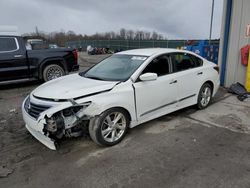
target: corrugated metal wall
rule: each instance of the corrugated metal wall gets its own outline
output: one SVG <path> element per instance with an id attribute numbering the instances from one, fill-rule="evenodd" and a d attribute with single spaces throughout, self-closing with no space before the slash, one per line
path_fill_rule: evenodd
<path id="1" fill-rule="evenodd" d="M 250 0 L 233 0 L 232 2 L 232 6 L 231 19 L 229 36 L 228 45 L 226 65 L 225 80 L 224 86 L 229 87 L 232 83 L 239 82 L 243 84 L 245 83 L 246 71 L 246 67 L 244 67 L 241 63 L 240 51 L 241 47 L 242 47 L 247 44 L 250 44 L 250 39 L 245 37 L 245 33 L 247 24 L 250 24 Z M 224 8 L 222 27 L 225 27 L 225 13 L 226 9 L 225 8 L 227 0 L 225 0 L 224 7 Z M 225 33 L 224 29 L 222 29 L 221 36 L 222 42 Z M 222 62 L 222 57 L 221 59 L 222 54 L 220 54 L 219 63 L 221 66 Z"/>

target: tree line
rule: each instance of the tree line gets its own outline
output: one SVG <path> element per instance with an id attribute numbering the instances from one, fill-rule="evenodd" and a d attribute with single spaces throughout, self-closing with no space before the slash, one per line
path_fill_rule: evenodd
<path id="1" fill-rule="evenodd" d="M 48 43 L 54 43 L 60 46 L 64 46 L 66 42 L 72 41 L 83 40 L 91 40 L 89 39 L 96 40 L 103 40 L 118 39 L 122 40 L 126 39 L 133 40 L 163 40 L 165 39 L 163 35 L 156 32 L 155 31 L 151 32 L 140 30 L 135 31 L 130 29 L 121 28 L 118 32 L 110 31 L 111 32 L 96 33 L 92 35 L 81 34 L 77 34 L 73 31 L 70 31 L 72 30 L 66 32 L 62 30 L 60 31 L 53 32 L 49 32 L 49 33 L 41 31 L 36 27 L 35 32 L 27 33 L 22 35 L 26 38 L 37 38 L 45 40 Z"/>

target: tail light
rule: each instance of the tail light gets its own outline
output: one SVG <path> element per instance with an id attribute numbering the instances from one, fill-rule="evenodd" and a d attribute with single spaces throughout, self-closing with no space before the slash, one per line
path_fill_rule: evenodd
<path id="1" fill-rule="evenodd" d="M 213 66 L 214 70 L 216 70 L 218 73 L 219 75 L 219 66 L 215 66 L 214 68 Z"/>
<path id="2" fill-rule="evenodd" d="M 74 56 L 75 61 L 77 64 L 78 60 L 78 53 L 76 49 L 75 48 L 72 52 Z"/>

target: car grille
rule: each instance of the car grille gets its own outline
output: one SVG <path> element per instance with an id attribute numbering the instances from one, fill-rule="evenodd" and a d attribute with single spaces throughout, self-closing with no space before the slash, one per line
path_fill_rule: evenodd
<path id="1" fill-rule="evenodd" d="M 39 117 L 40 113 L 41 113 L 50 108 L 50 106 L 48 106 L 37 104 L 32 103 L 28 100 L 25 101 L 25 106 L 24 106 L 26 111 L 28 114 L 36 119 Z"/>

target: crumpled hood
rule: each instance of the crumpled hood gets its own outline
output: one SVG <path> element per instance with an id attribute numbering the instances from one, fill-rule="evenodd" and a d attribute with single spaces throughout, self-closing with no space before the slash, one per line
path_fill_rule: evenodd
<path id="1" fill-rule="evenodd" d="M 50 99 L 70 99 L 79 97 L 108 90 L 113 88 L 118 82 L 104 81 L 90 79 L 83 77 L 78 74 L 71 74 L 73 75 L 64 76 L 48 82 L 42 85 L 35 89 L 32 93 L 34 96 L 39 97 Z"/>

